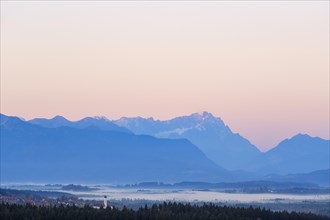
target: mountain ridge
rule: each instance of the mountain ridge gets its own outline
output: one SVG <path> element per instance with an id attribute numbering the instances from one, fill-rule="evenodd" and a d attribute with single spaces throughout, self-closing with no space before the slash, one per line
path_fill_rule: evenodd
<path id="1" fill-rule="evenodd" d="M 144 181 L 159 181 L 174 182 L 188 179 L 196 181 L 204 180 L 215 181 L 230 178 L 230 174 L 225 170 L 211 161 L 195 146 L 185 139 L 176 140 L 166 139 L 160 139 L 146 135 L 136 135 L 123 132 L 86 128 L 81 129 L 64 126 L 53 128 L 48 128 L 22 121 L 16 117 L 8 117 L 1 114 L 1 181 L 66 181 L 126 183 Z"/>
<path id="2" fill-rule="evenodd" d="M 318 137 L 313 137 L 309 135 L 300 133 L 290 138 L 288 138 L 282 141 L 275 147 L 268 151 L 263 154 L 263 158 L 256 163 L 251 165 L 256 167 L 251 170 L 264 173 L 269 172 L 285 174 L 296 173 L 303 173 L 312 172 L 316 170 L 329 169 L 330 167 L 330 140 L 326 140 Z"/>
<path id="3" fill-rule="evenodd" d="M 132 118 L 123 117 L 113 121 L 117 125 L 125 127 L 137 134 L 146 134 L 162 138 L 186 138 L 201 149 L 208 157 L 219 165 L 231 170 L 239 169 L 251 160 L 256 157 L 261 153 L 259 149 L 239 134 L 233 133 L 229 127 L 229 126 L 224 123 L 221 118 L 215 117 L 209 112 L 204 111 L 200 113 L 194 113 L 188 116 L 181 116 L 168 120 L 161 121 L 150 118 L 146 119 L 140 117 Z"/>
<path id="4" fill-rule="evenodd" d="M 124 129 L 118 125 L 112 126 L 117 120 L 110 120 L 104 117 L 86 117 L 73 123 L 62 116 L 56 116 L 51 119 L 38 119 L 37 124 L 35 119 L 28 121 L 23 121 L 18 117 L 13 117 L 6 126 L 6 117 L 1 117 L 1 126 L 10 130 L 14 126 L 24 130 L 27 124 L 36 125 L 46 128 L 55 128 L 68 127 L 80 129 L 87 129 L 92 132 L 97 132 L 97 130 L 108 131 L 131 134 L 136 133 L 141 136 L 149 135 L 159 139 L 171 139 L 175 140 L 186 139 L 199 149 L 209 159 L 215 162 L 215 158 L 221 161 L 227 159 L 236 165 L 235 168 L 217 163 L 221 167 L 223 167 L 232 171 L 237 171 L 239 175 L 247 177 L 271 174 L 276 174 L 283 175 L 299 173 L 308 173 L 316 170 L 329 169 L 329 157 L 330 141 L 300 133 L 282 141 L 278 145 L 266 152 L 260 152 L 250 155 L 241 148 L 234 148 L 232 144 L 238 143 L 243 145 L 251 143 L 239 134 L 233 133 L 227 125 L 219 118 L 214 117 L 211 113 L 203 112 L 175 118 L 171 120 L 163 121 L 157 120 L 150 118 L 145 119 L 141 117 L 131 119 L 126 117 L 120 118 L 121 122 L 130 123 L 141 129 L 136 132 L 136 130 Z M 207 143 L 209 152 L 205 151 L 201 145 Z M 221 151 L 217 148 L 219 143 L 222 144 Z M 40 132 L 35 127 L 35 132 Z M 222 153 L 222 157 L 217 156 Z"/>
<path id="5" fill-rule="evenodd" d="M 99 116 L 93 117 L 86 117 L 76 121 L 71 121 L 62 116 L 58 115 L 50 119 L 42 118 L 36 118 L 28 121 L 29 123 L 49 128 L 53 128 L 63 126 L 71 127 L 76 128 L 84 128 L 92 126 L 103 130 L 117 131 L 127 133 L 132 133 L 131 131 L 126 128 L 122 127 L 119 126 L 113 123 L 105 117 L 104 116 L 100 117 Z"/>

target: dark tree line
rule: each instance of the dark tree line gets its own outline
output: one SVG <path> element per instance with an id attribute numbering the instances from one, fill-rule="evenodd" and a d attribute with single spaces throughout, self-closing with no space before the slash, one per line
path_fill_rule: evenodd
<path id="1" fill-rule="evenodd" d="M 259 219 L 266 220 L 299 220 L 309 220 L 328 219 L 328 218 L 312 214 L 281 211 L 282 212 L 276 212 L 264 209 L 250 207 L 246 208 L 219 206 L 208 204 L 201 206 L 177 203 L 165 203 L 157 205 L 141 207 L 137 210 L 133 210 L 126 207 L 122 209 L 115 208 L 97 209 L 87 206 L 83 208 L 72 206 L 58 206 L 51 207 L 27 205 L 6 204 L 2 203 L 0 206 L 0 220 L 71 220 L 75 219 L 82 220 L 149 220 L 211 220 L 221 219 L 226 220 L 232 219 L 237 220 L 255 220 Z"/>

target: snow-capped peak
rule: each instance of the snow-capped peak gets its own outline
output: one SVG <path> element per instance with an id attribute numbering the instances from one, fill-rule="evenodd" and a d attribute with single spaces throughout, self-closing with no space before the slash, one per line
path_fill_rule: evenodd
<path id="1" fill-rule="evenodd" d="M 194 116 L 199 119 L 202 120 L 204 120 L 208 118 L 209 118 L 214 116 L 210 113 L 205 111 L 200 111 L 202 112 L 198 112 L 191 115 Z"/>
<path id="2" fill-rule="evenodd" d="M 198 115 L 202 117 L 210 113 L 206 112 L 207 111 L 201 111 L 196 113 L 198 114 Z"/>
<path id="3" fill-rule="evenodd" d="M 102 120 L 109 121 L 109 119 L 107 117 L 103 116 L 94 116 L 93 118 L 97 120 Z"/>

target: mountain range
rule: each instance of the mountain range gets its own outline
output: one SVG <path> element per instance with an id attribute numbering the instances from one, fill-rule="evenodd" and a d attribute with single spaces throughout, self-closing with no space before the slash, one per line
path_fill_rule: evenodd
<path id="1" fill-rule="evenodd" d="M 49 181 L 97 183 L 125 183 L 146 181 L 161 181 L 172 182 L 180 180 L 186 180 L 199 181 L 203 180 L 214 181 L 224 180 L 229 177 L 229 173 L 207 158 L 202 151 L 185 139 L 176 140 L 166 139 L 160 139 L 145 135 L 137 135 L 129 133 L 101 129 L 91 126 L 84 128 L 76 128 L 65 126 L 50 128 L 23 121 L 16 117 L 1 116 L 1 181 L 5 182 L 22 181 L 49 182 Z"/>
<path id="2" fill-rule="evenodd" d="M 31 124 L 40 125 L 43 127 L 49 128 L 53 128 L 65 126 L 75 128 L 82 128 L 93 127 L 101 129 L 101 130 L 114 131 L 122 132 L 127 133 L 132 133 L 132 132 L 124 127 L 121 127 L 111 122 L 111 121 L 104 117 L 87 117 L 75 122 L 67 120 L 67 119 L 61 116 L 55 116 L 55 117 L 51 119 L 37 118 L 34 119 L 29 121 Z"/>
<path id="3" fill-rule="evenodd" d="M 259 173 L 293 174 L 294 173 L 308 173 L 317 170 L 330 169 L 330 152 L 329 154 L 330 145 L 329 140 L 325 140 L 318 137 L 312 137 L 308 135 L 304 134 L 298 134 L 291 138 L 284 140 L 272 149 L 266 152 L 261 155 L 248 165 L 246 165 L 246 170 L 251 170 L 256 171 Z"/>
<path id="4" fill-rule="evenodd" d="M 124 117 L 113 122 L 120 126 L 125 127 L 137 134 L 146 134 L 161 138 L 169 138 L 174 139 L 183 138 L 187 139 L 200 148 L 206 155 L 209 158 L 219 165 L 231 170 L 240 169 L 251 162 L 255 158 L 259 156 L 261 152 L 245 138 L 238 134 L 233 133 L 229 127 L 219 118 L 214 117 L 211 113 L 205 112 L 195 113 L 189 116 L 184 116 L 165 121 L 154 120 L 151 118 L 146 119 L 142 118 L 128 118 Z"/>
<path id="5" fill-rule="evenodd" d="M 264 174 L 271 173 L 275 174 L 308 173 L 316 170 L 329 169 L 329 157 L 330 141 L 304 134 L 298 134 L 291 138 L 283 141 L 278 145 L 266 152 L 261 152 L 245 138 L 238 134 L 233 133 L 229 127 L 220 119 L 207 112 L 195 113 L 189 116 L 178 117 L 171 120 L 163 121 L 155 120 L 151 118 L 145 119 L 140 117 L 136 118 L 130 118 L 124 117 L 113 122 L 120 126 L 125 127 L 137 134 L 148 134 L 156 137 L 171 138 L 186 138 L 202 150 L 208 158 L 225 168 L 231 170 L 242 170 Z"/>
<path id="6" fill-rule="evenodd" d="M 313 182 L 310 174 L 303 174 L 321 170 L 329 170 L 329 140 L 299 134 L 283 141 L 277 146 L 265 153 L 261 152 L 245 138 L 238 134 L 233 133 L 229 127 L 220 119 L 207 112 L 202 112 L 165 121 L 154 120 L 153 118 L 130 118 L 124 117 L 118 120 L 109 120 L 104 117 L 89 117 L 76 121 L 70 121 L 61 116 L 57 116 L 51 119 L 40 118 L 27 121 L 1 114 L 1 179 L 8 181 L 22 181 L 30 179 L 37 181 L 56 180 L 93 182 L 124 182 L 155 181 L 173 182 L 184 181 L 232 181 L 261 179 L 282 180 L 303 179 Z M 323 183 L 328 181 L 327 172 L 320 172 L 318 179 Z M 53 174 L 45 178 L 49 173 Z"/>

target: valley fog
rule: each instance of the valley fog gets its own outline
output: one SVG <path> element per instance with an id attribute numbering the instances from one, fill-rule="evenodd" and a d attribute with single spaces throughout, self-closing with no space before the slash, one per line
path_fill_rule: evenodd
<path id="1" fill-rule="evenodd" d="M 229 193 L 222 190 L 208 190 L 161 188 L 130 188 L 106 186 L 96 186 L 90 185 L 88 190 L 64 190 L 59 186 L 35 185 L 20 185 L 17 184 L 13 185 L 5 185 L 4 188 L 23 190 L 44 191 L 50 191 L 68 193 L 74 195 L 83 200 L 103 200 L 103 196 L 107 196 L 109 200 L 123 200 L 127 199 L 132 200 L 172 201 L 183 202 L 217 202 L 233 204 L 242 203 L 251 203 L 255 202 L 260 203 L 266 203 L 270 202 L 283 203 L 297 202 L 330 201 L 330 195 L 325 189 L 325 193 L 317 194 L 302 194 L 292 193 L 288 194 L 280 193 L 247 193 L 233 192 Z"/>

